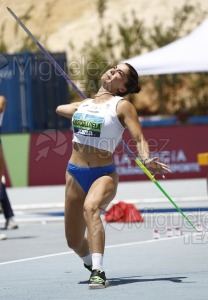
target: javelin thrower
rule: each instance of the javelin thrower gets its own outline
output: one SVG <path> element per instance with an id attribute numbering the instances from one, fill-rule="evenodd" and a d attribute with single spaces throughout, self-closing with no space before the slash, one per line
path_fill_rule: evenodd
<path id="1" fill-rule="evenodd" d="M 105 246 L 105 231 L 100 217 L 102 212 L 114 198 L 116 194 L 118 182 L 118 175 L 115 167 L 113 163 L 113 152 L 120 141 L 125 149 L 134 158 L 136 163 L 142 168 L 147 175 L 158 187 L 193 227 L 193 225 L 163 189 L 155 179 L 154 175 L 158 173 L 171 172 L 168 166 L 158 161 L 157 157 L 149 158 L 149 148 L 142 131 L 135 108 L 130 102 L 124 99 L 124 96 L 135 93 L 139 93 L 141 89 L 138 75 L 134 68 L 128 64 L 120 64 L 109 70 L 101 76 L 102 85 L 93 99 L 87 99 L 49 54 L 11 10 L 7 9 L 67 81 L 78 93 L 85 101 L 64 105 L 57 107 L 57 113 L 68 118 L 72 118 L 73 129 L 74 133 L 73 138 L 73 150 L 66 169 L 65 225 L 66 238 L 68 244 L 82 260 L 86 268 L 91 272 L 89 282 L 89 288 L 95 289 L 108 287 L 108 284 L 103 267 L 103 258 Z M 121 139 L 125 128 L 128 128 L 129 132 L 136 143 L 140 159 L 135 156 Z M 87 229 L 87 238 L 84 236 Z"/>

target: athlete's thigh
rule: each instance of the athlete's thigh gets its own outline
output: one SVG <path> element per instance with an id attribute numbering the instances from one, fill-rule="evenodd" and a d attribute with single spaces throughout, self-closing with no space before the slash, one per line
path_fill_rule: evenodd
<path id="1" fill-rule="evenodd" d="M 78 238 L 84 234 L 86 226 L 83 215 L 83 207 L 84 201 L 86 196 L 85 193 L 77 182 L 73 177 L 72 175 L 67 172 L 66 173 L 66 179 L 65 200 L 65 229 L 67 237 L 78 237 Z"/>
<path id="2" fill-rule="evenodd" d="M 109 174 L 100 177 L 95 181 L 93 183 L 89 191 L 85 200 L 85 205 L 89 205 L 90 204 L 101 209 L 105 209 L 108 205 L 114 198 L 116 194 L 118 182 L 119 177 L 116 171 Z"/>

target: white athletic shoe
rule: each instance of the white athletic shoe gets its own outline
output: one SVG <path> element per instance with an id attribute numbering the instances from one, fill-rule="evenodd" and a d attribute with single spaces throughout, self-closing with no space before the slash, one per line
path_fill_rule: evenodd
<path id="1" fill-rule="evenodd" d="M 17 229 L 18 228 L 18 224 L 16 223 L 12 217 L 10 219 L 9 217 L 6 221 L 5 225 L 5 229 Z"/>
<path id="2" fill-rule="evenodd" d="M 0 240 L 5 240 L 7 238 L 6 235 L 0 232 Z"/>

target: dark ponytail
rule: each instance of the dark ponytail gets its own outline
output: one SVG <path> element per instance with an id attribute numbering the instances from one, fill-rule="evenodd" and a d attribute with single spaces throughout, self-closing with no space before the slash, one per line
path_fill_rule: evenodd
<path id="1" fill-rule="evenodd" d="M 129 69 L 128 80 L 126 84 L 125 83 L 126 90 L 127 88 L 126 92 L 122 93 L 119 93 L 118 96 L 124 96 L 128 94 L 139 93 L 141 91 L 141 87 L 139 81 L 139 77 L 137 72 L 130 64 L 126 63 L 125 63 L 128 67 Z"/>

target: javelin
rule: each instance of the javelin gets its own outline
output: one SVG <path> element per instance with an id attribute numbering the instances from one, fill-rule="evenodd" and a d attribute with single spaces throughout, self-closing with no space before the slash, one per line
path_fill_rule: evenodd
<path id="1" fill-rule="evenodd" d="M 23 23 L 14 13 L 11 9 L 7 7 L 7 9 L 17 22 L 24 30 L 30 37 L 44 54 L 48 59 L 71 86 L 72 86 L 82 99 L 86 99 L 86 97 L 78 88 L 66 73 L 57 63 L 54 59 L 49 53 L 38 41 Z M 187 217 L 178 206 L 165 191 L 154 177 L 142 163 L 139 159 L 129 148 L 124 142 L 125 141 L 121 140 L 121 144 L 125 149 L 128 154 L 133 158 L 136 163 L 144 172 L 150 179 L 160 190 L 166 197 L 174 206 L 178 211 L 194 229 L 197 231 L 197 230 L 190 220 Z"/>

